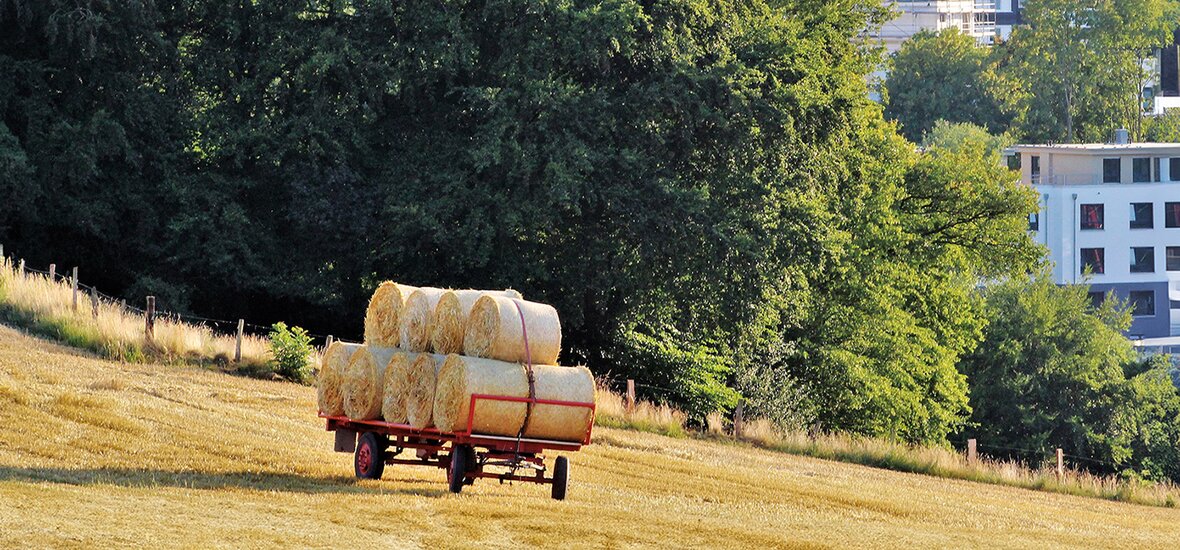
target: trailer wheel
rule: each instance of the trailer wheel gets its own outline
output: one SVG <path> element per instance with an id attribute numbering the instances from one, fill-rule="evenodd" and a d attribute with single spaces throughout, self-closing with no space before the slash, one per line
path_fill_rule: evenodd
<path id="1" fill-rule="evenodd" d="M 465 482 L 466 475 L 472 463 L 473 448 L 466 445 L 453 445 L 451 453 L 451 464 L 448 470 L 448 476 L 449 490 L 454 493 L 460 493 Z"/>
<path id="2" fill-rule="evenodd" d="M 383 473 L 385 462 L 385 447 L 382 443 L 382 439 L 372 432 L 365 432 L 359 439 L 354 457 L 354 467 L 356 477 L 362 479 L 380 479 Z"/>
<path id="3" fill-rule="evenodd" d="M 566 495 L 569 476 L 569 466 L 568 459 L 562 455 L 556 458 L 554 470 L 551 495 L 554 500 L 564 500 Z"/>

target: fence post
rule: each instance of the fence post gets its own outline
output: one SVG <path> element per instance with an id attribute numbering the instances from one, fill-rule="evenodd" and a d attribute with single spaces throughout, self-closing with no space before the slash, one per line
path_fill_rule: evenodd
<path id="1" fill-rule="evenodd" d="M 327 335 L 325 342 L 325 348 L 324 346 L 325 352 L 326 352 L 328 348 L 330 348 L 334 340 L 334 339 L 333 335 Z"/>
<path id="2" fill-rule="evenodd" d="M 19 272 L 22 277 L 25 275 L 25 260 L 21 259 L 19 263 Z"/>
<path id="3" fill-rule="evenodd" d="M 4 248 L 3 244 L 0 244 L 0 258 L 3 258 L 4 256 Z"/>
<path id="4" fill-rule="evenodd" d="M 72 271 L 71 281 L 72 295 L 72 306 L 74 311 L 77 311 L 78 307 L 78 267 L 74 267 Z"/>
<path id="5" fill-rule="evenodd" d="M 635 383 L 633 379 L 627 379 L 625 407 L 627 414 L 631 414 L 634 410 L 636 398 Z"/>
<path id="6" fill-rule="evenodd" d="M 734 412 L 733 429 L 735 439 L 736 438 L 740 438 L 743 430 L 744 412 L 744 407 L 745 399 L 740 397 Z"/>
<path id="7" fill-rule="evenodd" d="M 120 302 L 120 313 L 126 312 L 127 308 L 125 299 L 121 299 Z"/>
<path id="8" fill-rule="evenodd" d="M 49 266 L 49 278 L 50 282 L 55 281 L 56 269 L 56 264 L 51 263 Z"/>
<path id="9" fill-rule="evenodd" d="M 153 340 L 155 308 L 156 305 L 154 296 L 148 296 L 146 299 L 145 324 L 145 338 L 149 343 Z"/>
<path id="10" fill-rule="evenodd" d="M 241 362 L 241 353 L 242 343 L 244 328 L 244 319 L 239 319 L 237 327 L 236 342 L 234 362 Z"/>
<path id="11" fill-rule="evenodd" d="M 90 294 L 92 309 L 92 314 L 95 319 L 97 319 L 99 315 L 99 302 L 97 292 L 97 290 L 91 287 Z"/>
<path id="12" fill-rule="evenodd" d="M 967 459 L 970 464 L 976 463 L 977 459 L 977 439 L 968 439 L 967 444 Z"/>
<path id="13" fill-rule="evenodd" d="M 1061 482 L 1062 478 L 1066 477 L 1066 460 L 1064 460 L 1062 456 L 1061 447 L 1057 447 L 1057 482 Z"/>

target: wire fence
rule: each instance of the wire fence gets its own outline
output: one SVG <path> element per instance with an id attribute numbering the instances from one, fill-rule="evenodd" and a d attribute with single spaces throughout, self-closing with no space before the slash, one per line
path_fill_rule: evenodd
<path id="1" fill-rule="evenodd" d="M 126 300 L 102 292 L 94 286 L 73 280 L 73 276 L 54 270 L 40 270 L 26 265 L 22 262 L 24 272 L 43 275 L 56 282 L 60 281 L 72 285 L 76 284 L 79 292 L 85 292 L 109 303 L 118 305 L 127 311 L 146 316 L 147 310 L 129 304 Z M 167 319 L 205 327 L 216 332 L 227 334 L 236 334 L 239 321 L 212 318 L 176 311 L 157 308 L 153 312 L 156 319 Z M 242 320 L 243 332 L 259 336 L 268 336 L 273 327 L 246 322 Z M 308 336 L 324 342 L 330 337 L 335 341 L 359 343 L 364 339 L 353 336 L 342 337 L 308 332 Z"/>
<path id="2" fill-rule="evenodd" d="M 664 399 L 671 397 L 686 398 L 692 396 L 687 390 L 638 382 L 631 380 L 606 376 L 598 376 L 599 383 L 605 383 L 608 388 L 621 393 L 626 393 L 629 380 L 637 389 L 641 388 L 657 394 Z M 175 311 L 155 309 L 156 318 L 168 318 L 204 326 L 216 331 L 223 331 L 228 334 L 236 333 L 238 321 L 234 321 L 207 317 Z M 981 443 L 976 440 L 977 449 L 1020 454 L 1030 462 L 1047 460 L 1055 456 L 1056 449 L 1031 449 Z M 77 285 L 79 289 L 94 293 L 97 297 L 136 313 L 146 315 L 146 310 L 127 304 L 126 300 L 103 293 L 93 286 L 84 284 L 79 281 Z M 1119 464 L 1106 460 L 1072 454 L 1063 452 L 1062 456 L 1075 460 L 1107 466 L 1117 469 Z M 40 274 L 73 284 L 72 276 L 57 272 L 45 271 L 25 266 L 24 271 Z M 269 334 L 271 327 L 242 321 L 244 328 L 252 329 L 255 334 Z M 358 343 L 363 342 L 362 338 L 346 339 L 332 335 L 335 341 Z M 967 440 L 951 440 L 950 443 L 960 449 L 966 449 Z M 307 333 L 311 337 L 325 341 L 330 335 Z"/>

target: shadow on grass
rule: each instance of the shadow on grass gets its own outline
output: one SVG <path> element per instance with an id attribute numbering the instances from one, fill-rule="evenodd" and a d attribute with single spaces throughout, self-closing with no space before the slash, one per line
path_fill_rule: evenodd
<path id="1" fill-rule="evenodd" d="M 42 467 L 22 467 L 0 466 L 0 481 L 47 482 L 81 486 L 109 485 L 132 488 L 151 488 L 166 487 L 207 490 L 226 489 L 236 489 L 311 494 L 389 495 L 394 494 L 438 497 L 449 493 L 440 481 L 437 489 L 361 486 L 355 478 L 342 476 L 332 477 L 320 477 L 285 474 L 233 472 L 224 473 L 184 472 L 149 469 L 113 468 L 77 469 Z M 399 479 L 398 481 L 421 483 L 421 480 L 411 480 Z"/>

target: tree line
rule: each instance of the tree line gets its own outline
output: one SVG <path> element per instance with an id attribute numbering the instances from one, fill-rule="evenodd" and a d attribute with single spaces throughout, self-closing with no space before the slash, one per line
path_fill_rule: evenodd
<path id="1" fill-rule="evenodd" d="M 1036 199 L 980 140 L 952 140 L 919 153 L 867 96 L 866 79 L 883 58 L 862 32 L 889 17 L 878 1 L 854 0 L 536 2 L 522 0 L 408 1 L 0 0 L 0 238 L 17 255 L 44 263 L 69 259 L 102 276 L 95 282 L 133 299 L 152 293 L 171 308 L 221 317 L 295 321 L 321 333 L 360 334 L 360 316 L 371 290 L 383 279 L 452 287 L 514 287 L 530 298 L 554 304 L 563 317 L 566 363 L 586 363 L 600 376 L 638 379 L 650 397 L 675 403 L 697 418 L 746 398 L 748 412 L 794 426 L 941 445 L 979 425 L 971 411 L 988 411 L 973 363 L 988 357 L 1000 305 L 978 285 L 985 280 L 1026 281 L 1043 257 L 1025 230 Z"/>

